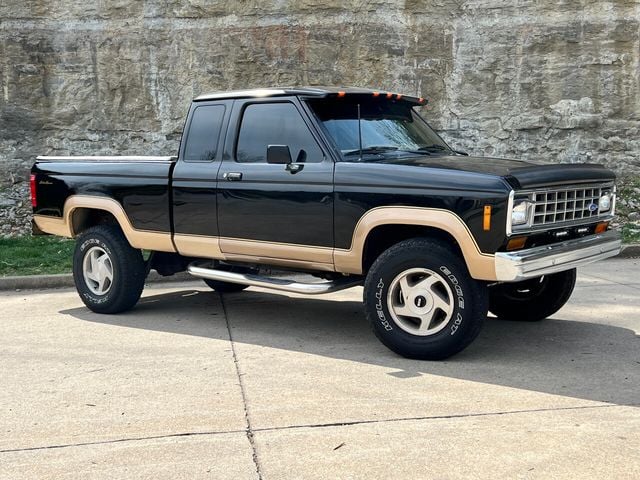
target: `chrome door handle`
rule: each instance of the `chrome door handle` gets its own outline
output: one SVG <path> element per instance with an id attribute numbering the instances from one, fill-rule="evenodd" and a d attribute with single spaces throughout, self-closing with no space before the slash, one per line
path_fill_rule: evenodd
<path id="1" fill-rule="evenodd" d="M 242 180 L 242 176 L 243 176 L 241 172 L 225 172 L 223 175 L 223 179 L 227 180 L 228 181 L 238 181 Z"/>
<path id="2" fill-rule="evenodd" d="M 305 163 L 290 163 L 286 165 L 286 170 L 292 174 L 294 174 L 300 171 L 304 168 Z"/>

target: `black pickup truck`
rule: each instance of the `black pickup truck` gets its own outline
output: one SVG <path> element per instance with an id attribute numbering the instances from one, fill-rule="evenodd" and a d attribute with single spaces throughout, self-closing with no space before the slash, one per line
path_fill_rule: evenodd
<path id="1" fill-rule="evenodd" d="M 84 303 L 96 313 L 117 313 L 134 307 L 140 296 L 150 268 L 166 276 L 185 270 L 219 292 L 237 292 L 251 285 L 304 294 L 320 294 L 363 284 L 365 312 L 377 337 L 391 350 L 411 358 L 442 359 L 461 351 L 477 336 L 488 311 L 504 319 L 536 321 L 552 315 L 568 301 L 575 284 L 577 266 L 618 254 L 621 244 L 619 235 L 608 227 L 615 211 L 615 174 L 595 164 L 549 164 L 467 156 L 450 148 L 415 111 L 425 99 L 369 89 L 308 87 L 239 91 L 199 96 L 191 105 L 177 157 L 38 157 L 30 175 L 35 232 L 78 238 L 72 267 L 77 289 Z M 297 273 L 292 279 L 270 273 L 274 268 Z M 145 260 L 142 249 L 152 252 Z M 310 275 L 302 282 L 299 273 Z"/>

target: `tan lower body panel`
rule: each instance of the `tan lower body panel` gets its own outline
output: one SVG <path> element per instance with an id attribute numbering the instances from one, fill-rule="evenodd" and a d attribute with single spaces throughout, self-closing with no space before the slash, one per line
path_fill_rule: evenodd
<path id="1" fill-rule="evenodd" d="M 233 254 L 225 254 L 225 260 L 229 261 L 233 261 L 268 265 L 286 267 L 295 269 L 315 271 L 327 271 L 331 272 L 335 271 L 334 265 L 327 263 L 319 263 L 311 261 L 299 260 L 294 260 L 286 258 L 277 258 L 262 256 L 256 256 Z"/>
<path id="2" fill-rule="evenodd" d="M 249 240 L 235 239 L 223 237 L 212 237 L 184 234 L 175 234 L 174 241 L 179 253 L 186 256 L 278 266 L 308 270 L 334 271 L 334 266 L 332 260 L 333 249 L 327 248 Z"/>
<path id="3" fill-rule="evenodd" d="M 495 269 L 495 260 L 493 255 L 482 254 L 480 255 L 473 255 L 469 256 L 465 255 L 465 261 L 471 275 L 474 279 L 481 280 L 493 281 L 497 280 Z M 334 253 L 335 271 L 343 273 L 359 274 L 363 273 L 362 257 L 350 250 L 344 250 L 336 249 Z"/>
<path id="4" fill-rule="evenodd" d="M 121 204 L 115 200 L 110 198 L 78 195 L 68 197 L 65 203 L 62 218 L 34 215 L 34 221 L 43 232 L 66 237 L 75 237 L 73 214 L 78 209 L 102 210 L 110 213 L 115 218 L 131 246 L 137 248 L 158 251 L 175 252 L 170 233 L 135 229 L 130 222 Z"/>
<path id="5" fill-rule="evenodd" d="M 140 230 L 134 230 L 125 231 L 125 235 L 132 247 L 142 249 L 166 252 L 175 252 L 170 233 L 156 232 Z"/>
<path id="6" fill-rule="evenodd" d="M 133 228 L 122 206 L 116 201 L 109 198 L 77 195 L 68 198 L 65 205 L 63 218 L 35 215 L 34 220 L 42 231 L 56 235 L 71 237 L 75 236 L 72 213 L 79 208 L 84 208 L 108 211 L 116 218 L 130 244 L 136 248 L 169 252 L 177 252 L 186 256 L 285 266 L 309 270 L 335 271 L 343 273 L 363 274 L 362 260 L 367 236 L 376 227 L 384 225 L 415 225 L 440 229 L 450 234 L 459 245 L 472 278 L 483 280 L 496 281 L 496 276 L 494 255 L 482 253 L 467 226 L 460 217 L 447 210 L 413 207 L 380 207 L 369 210 L 361 218 L 355 228 L 350 249 L 345 249 L 228 238 L 181 234 L 174 235 L 173 242 L 170 233 L 140 230 Z"/>
<path id="7" fill-rule="evenodd" d="M 367 236 L 374 228 L 384 225 L 410 225 L 423 226 L 440 229 L 448 233 L 455 238 L 461 249 L 466 263 L 472 278 L 483 280 L 496 280 L 495 263 L 493 255 L 482 253 L 467 226 L 460 217 L 447 210 L 415 207 L 379 207 L 368 211 L 363 215 L 357 224 L 353 234 L 351 248 L 347 250 L 336 249 L 334 253 L 334 262 L 336 271 L 345 273 L 362 274 L 363 270 L 362 260 Z"/>
<path id="8" fill-rule="evenodd" d="M 225 258 L 231 260 L 231 256 L 238 261 L 250 261 L 249 258 L 258 263 L 285 264 L 307 269 L 319 269 L 320 265 L 334 271 L 359 275 L 363 273 L 363 256 L 367 236 L 375 228 L 382 225 L 407 225 L 426 226 L 439 229 L 449 233 L 459 244 L 471 276 L 476 279 L 491 281 L 496 281 L 495 260 L 493 255 L 482 253 L 467 226 L 456 214 L 446 210 L 411 207 L 379 207 L 366 212 L 356 226 L 352 239 L 351 249 L 337 249 L 309 246 L 224 238 L 220 238 L 220 248 Z"/>
<path id="9" fill-rule="evenodd" d="M 251 240 L 236 239 L 220 237 L 220 248 L 226 260 L 231 260 L 273 265 L 311 270 L 333 271 L 333 248 L 292 244 L 279 243 Z"/>
<path id="10" fill-rule="evenodd" d="M 53 235 L 72 238 L 73 235 L 69 228 L 68 224 L 64 220 L 63 218 L 38 215 L 34 215 L 33 218 L 36 225 L 41 231 Z"/>
<path id="11" fill-rule="evenodd" d="M 174 234 L 174 242 L 179 254 L 186 256 L 219 259 L 225 259 L 220 249 L 220 241 L 219 237 L 215 237 L 187 234 Z"/>
<path id="12" fill-rule="evenodd" d="M 277 258 L 318 263 L 333 264 L 333 248 L 269 242 L 250 240 L 235 239 L 222 237 L 220 240 L 220 249 L 225 255 L 230 254 L 256 256 L 272 258 Z"/>

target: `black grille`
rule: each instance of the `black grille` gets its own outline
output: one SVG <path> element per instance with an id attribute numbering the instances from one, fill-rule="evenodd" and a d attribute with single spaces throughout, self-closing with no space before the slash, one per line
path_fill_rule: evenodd
<path id="1" fill-rule="evenodd" d="M 543 192 L 536 192 L 532 194 L 533 210 L 533 226 L 557 223 L 568 222 L 596 217 L 600 216 L 599 200 L 602 194 L 612 189 L 606 189 L 600 186 L 591 186 L 582 188 L 569 188 Z"/>

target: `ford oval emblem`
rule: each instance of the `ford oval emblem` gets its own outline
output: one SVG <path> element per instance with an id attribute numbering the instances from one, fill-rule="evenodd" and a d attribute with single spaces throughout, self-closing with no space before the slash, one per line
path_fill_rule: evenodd
<path id="1" fill-rule="evenodd" d="M 591 212 L 595 212 L 598 208 L 598 205 L 596 203 L 592 203 L 588 206 L 588 210 Z"/>

